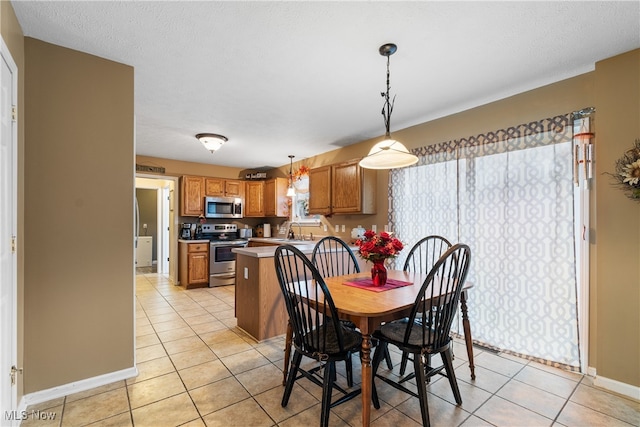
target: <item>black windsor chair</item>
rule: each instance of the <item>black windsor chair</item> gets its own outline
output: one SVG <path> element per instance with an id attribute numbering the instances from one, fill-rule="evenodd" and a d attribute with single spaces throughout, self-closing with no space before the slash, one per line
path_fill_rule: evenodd
<path id="1" fill-rule="evenodd" d="M 415 243 L 409 252 L 404 264 L 403 269 L 405 271 L 417 272 L 427 274 L 438 260 L 452 245 L 449 240 L 441 236 L 435 235 L 431 235 L 421 239 Z M 408 360 L 408 354 L 403 351 L 400 367 L 400 376 L 404 375 Z"/>
<path id="2" fill-rule="evenodd" d="M 448 379 L 457 404 L 463 404 L 455 375 L 452 359 L 450 331 L 452 322 L 456 313 L 462 289 L 468 273 L 470 258 L 470 248 L 463 244 L 456 244 L 447 250 L 434 265 L 424 282 L 417 296 L 408 319 L 388 322 L 372 335 L 381 341 L 374 354 L 372 366 L 373 374 L 372 400 L 375 408 L 379 410 L 380 406 L 374 379 L 379 378 L 394 387 L 419 399 L 423 426 L 430 426 L 426 386 L 427 379 L 437 374 L 445 375 Z M 408 377 L 402 378 L 397 382 L 376 373 L 389 343 L 395 345 L 402 351 L 413 354 L 414 373 L 416 380 L 417 394 L 402 384 Z M 440 353 L 444 365 L 432 368 L 430 357 L 425 357 Z"/>
<path id="3" fill-rule="evenodd" d="M 274 259 L 277 277 L 282 291 L 293 334 L 292 338 L 294 350 L 292 363 L 288 374 L 281 404 L 287 406 L 295 380 L 305 377 L 323 388 L 320 425 L 324 427 L 328 425 L 330 408 L 347 401 L 360 394 L 361 388 L 348 392 L 336 384 L 336 361 L 346 361 L 352 353 L 361 349 L 362 335 L 353 329 L 345 326 L 339 319 L 337 310 L 321 274 L 308 258 L 298 249 L 290 245 L 283 245 L 276 249 Z M 306 370 L 299 367 L 303 356 L 314 359 L 321 363 L 312 369 Z M 331 403 L 333 389 L 339 390 L 343 396 Z M 318 376 L 322 370 L 322 379 Z"/>

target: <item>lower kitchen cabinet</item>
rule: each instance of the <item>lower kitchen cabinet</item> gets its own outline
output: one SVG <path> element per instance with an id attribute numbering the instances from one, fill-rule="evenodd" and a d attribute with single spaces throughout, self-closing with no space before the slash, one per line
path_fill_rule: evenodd
<path id="1" fill-rule="evenodd" d="M 184 242 L 179 242 L 179 280 L 181 285 L 187 289 L 209 286 L 209 242 L 188 243 Z"/>
<path id="2" fill-rule="evenodd" d="M 236 269 L 235 306 L 235 312 L 237 320 L 237 326 L 259 341 L 284 334 L 287 328 L 288 316 L 276 273 L 273 256 L 260 258 L 237 254 L 236 261 Z"/>

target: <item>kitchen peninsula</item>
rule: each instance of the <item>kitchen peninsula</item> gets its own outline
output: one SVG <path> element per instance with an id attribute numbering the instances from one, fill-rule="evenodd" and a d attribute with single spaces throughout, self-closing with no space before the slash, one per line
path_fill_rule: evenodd
<path id="1" fill-rule="evenodd" d="M 232 249 L 236 256 L 235 311 L 238 326 L 259 341 L 284 334 L 287 326 L 288 316 L 276 274 L 274 262 L 274 254 L 278 245 L 286 244 L 290 242 L 282 239 L 273 239 L 271 245 L 265 246 L 238 248 Z M 294 245 L 310 258 L 316 242 L 308 242 L 296 241 Z M 263 242 L 268 239 L 259 239 Z"/>

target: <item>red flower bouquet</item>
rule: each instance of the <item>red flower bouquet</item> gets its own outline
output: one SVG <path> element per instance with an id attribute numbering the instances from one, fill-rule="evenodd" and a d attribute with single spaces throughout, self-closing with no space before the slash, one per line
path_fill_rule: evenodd
<path id="1" fill-rule="evenodd" d="M 403 248 L 402 242 L 385 231 L 378 234 L 371 230 L 367 230 L 362 239 L 358 239 L 355 243 L 359 248 L 359 256 L 366 260 L 374 262 L 379 261 L 383 261 L 387 259 L 396 257 Z"/>
<path id="2" fill-rule="evenodd" d="M 388 232 L 383 232 L 378 235 L 371 230 L 367 230 L 364 234 L 364 238 L 358 239 L 355 243 L 359 248 L 359 256 L 368 261 L 372 261 L 374 265 L 372 266 L 371 275 L 373 286 L 380 287 L 385 286 L 387 279 L 387 271 L 384 263 L 386 259 L 396 257 L 403 248 L 402 242 L 398 239 L 391 236 Z"/>

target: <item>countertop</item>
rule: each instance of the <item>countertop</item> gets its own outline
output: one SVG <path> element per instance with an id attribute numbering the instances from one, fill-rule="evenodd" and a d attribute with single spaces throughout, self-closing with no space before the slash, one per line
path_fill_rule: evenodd
<path id="1" fill-rule="evenodd" d="M 179 239 L 178 242 L 181 243 L 209 243 L 209 240 L 207 239 Z"/>
<path id="2" fill-rule="evenodd" d="M 313 241 L 291 240 L 275 238 L 251 238 L 252 241 L 260 241 L 272 243 L 277 243 L 283 245 L 290 244 L 299 249 L 302 253 L 310 255 L 312 253 L 317 241 Z M 255 247 L 235 248 L 231 249 L 234 253 L 256 258 L 266 258 L 274 256 L 277 245 L 271 246 L 261 246 Z M 351 250 L 355 252 L 359 249 L 355 246 L 350 246 Z"/>

